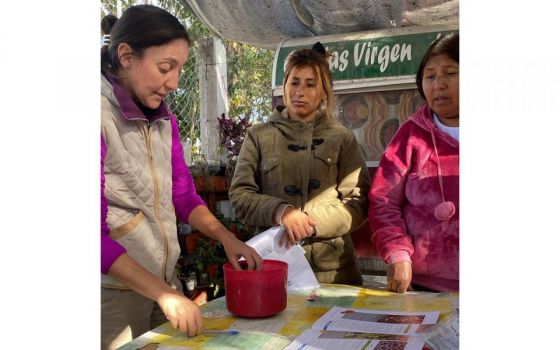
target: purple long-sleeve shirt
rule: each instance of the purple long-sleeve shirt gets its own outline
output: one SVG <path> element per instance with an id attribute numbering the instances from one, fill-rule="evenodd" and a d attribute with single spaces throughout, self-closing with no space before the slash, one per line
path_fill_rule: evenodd
<path id="1" fill-rule="evenodd" d="M 192 176 L 185 162 L 176 118 L 170 113 L 163 103 L 155 112 L 158 115 L 152 115 L 150 119 L 157 118 L 161 118 L 170 119 L 172 132 L 171 136 L 172 168 L 172 200 L 175 208 L 176 216 L 183 222 L 188 223 L 188 219 L 191 212 L 194 208 L 200 205 L 207 205 L 197 193 Z M 126 249 L 117 242 L 108 236 L 110 229 L 106 221 L 108 208 L 106 198 L 104 192 L 105 187 L 104 164 L 106 149 L 106 145 L 105 140 L 101 136 L 101 272 L 106 274 L 111 266 L 118 257 L 126 252 Z M 122 87 L 115 80 L 110 80 L 113 85 L 113 91 L 121 107 L 121 111 L 126 119 L 134 118 L 140 115 L 144 118 L 148 119 L 136 105 Z"/>

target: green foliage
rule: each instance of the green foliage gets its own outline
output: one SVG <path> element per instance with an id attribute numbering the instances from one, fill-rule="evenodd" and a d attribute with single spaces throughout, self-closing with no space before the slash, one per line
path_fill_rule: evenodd
<path id="1" fill-rule="evenodd" d="M 271 85 L 272 67 L 274 56 L 274 51 L 255 47 L 235 42 L 225 41 L 228 60 L 228 82 L 229 108 L 229 118 L 236 119 L 247 118 L 252 121 L 261 122 L 266 120 L 271 115 Z"/>
<path id="2" fill-rule="evenodd" d="M 123 11 L 127 8 L 136 4 L 138 2 L 135 0 L 101 0 L 101 17 L 102 19 L 105 15 L 112 14 L 118 17 L 121 14 L 118 12 L 119 8 Z"/>
<path id="3" fill-rule="evenodd" d="M 223 248 L 222 244 L 218 241 L 213 240 L 209 238 L 203 236 L 198 239 L 195 251 L 195 259 L 198 271 L 204 271 L 206 267 L 210 265 L 215 264 L 221 265 L 227 262 L 227 257 Z"/>
<path id="4" fill-rule="evenodd" d="M 226 217 L 218 210 L 214 215 L 226 228 L 236 234 L 239 239 L 245 242 L 254 236 L 255 231 L 255 227 L 243 223 L 237 220 Z"/>

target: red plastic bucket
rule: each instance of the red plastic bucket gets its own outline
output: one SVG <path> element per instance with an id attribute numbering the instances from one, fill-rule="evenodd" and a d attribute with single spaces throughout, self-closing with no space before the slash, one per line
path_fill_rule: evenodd
<path id="1" fill-rule="evenodd" d="M 271 316 L 283 311 L 286 307 L 287 303 L 287 280 L 288 264 L 284 262 L 275 260 L 263 260 L 263 269 L 258 271 L 252 271 L 246 270 L 246 262 L 241 261 L 240 264 L 244 270 L 236 270 L 230 262 L 223 265 L 226 302 L 228 311 L 237 316 L 252 318 Z"/>

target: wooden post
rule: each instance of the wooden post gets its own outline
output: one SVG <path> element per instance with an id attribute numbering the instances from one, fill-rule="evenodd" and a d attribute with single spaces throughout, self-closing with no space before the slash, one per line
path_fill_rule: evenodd
<path id="1" fill-rule="evenodd" d="M 198 58 L 198 70 L 200 89 L 200 124 L 201 146 L 201 153 L 205 155 L 206 159 L 209 164 L 219 164 L 220 160 L 219 149 L 219 138 L 218 117 L 223 113 L 228 114 L 227 73 L 226 53 L 225 48 L 221 41 L 216 38 L 203 38 L 199 41 Z"/>

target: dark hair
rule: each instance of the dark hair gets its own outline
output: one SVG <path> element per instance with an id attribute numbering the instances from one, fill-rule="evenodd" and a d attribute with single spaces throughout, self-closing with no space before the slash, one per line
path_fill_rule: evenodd
<path id="1" fill-rule="evenodd" d="M 420 94 L 425 101 L 426 98 L 423 91 L 422 84 L 425 66 L 430 58 L 440 54 L 443 54 L 447 56 L 451 59 L 459 63 L 459 32 L 452 32 L 454 33 L 447 34 L 441 37 L 432 43 L 425 54 L 421 62 L 416 75 L 416 83 Z"/>
<path id="2" fill-rule="evenodd" d="M 293 69 L 305 66 L 310 66 L 317 75 L 319 85 L 325 93 L 327 101 L 326 102 L 326 113 L 329 119 L 334 119 L 333 114 L 334 98 L 332 84 L 332 76 L 330 72 L 328 59 L 330 55 L 321 43 L 317 42 L 312 49 L 302 49 L 294 51 L 288 56 L 284 75 L 283 88 L 283 95 L 284 103 L 287 107 L 289 103 L 289 97 L 287 96 L 286 85 L 289 76 Z"/>
<path id="3" fill-rule="evenodd" d="M 109 34 L 111 31 L 111 29 L 118 19 L 117 17 L 111 14 L 104 16 L 101 22 L 101 27 L 103 35 L 104 34 Z"/>
<path id="4" fill-rule="evenodd" d="M 136 56 L 141 57 L 145 49 L 150 47 L 163 45 L 176 39 L 185 39 L 190 46 L 190 39 L 185 28 L 176 17 L 161 8 L 151 5 L 138 5 L 131 7 L 124 11 L 120 19 L 112 15 L 108 15 L 103 18 L 101 24 L 102 30 L 104 34 L 110 34 L 110 41 L 108 45 L 103 45 L 101 49 L 101 71 L 107 74 L 116 75 L 120 65 L 117 49 L 120 43 L 128 43 Z"/>

